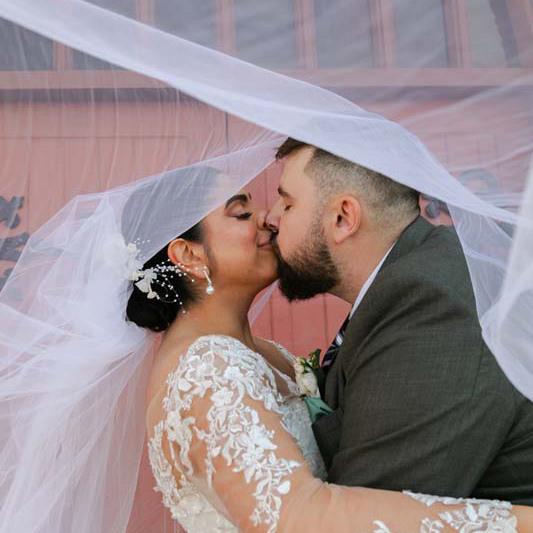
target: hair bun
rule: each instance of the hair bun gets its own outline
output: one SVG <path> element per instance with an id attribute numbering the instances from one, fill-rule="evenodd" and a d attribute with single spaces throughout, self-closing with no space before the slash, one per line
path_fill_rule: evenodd
<path id="1" fill-rule="evenodd" d="M 160 332 L 165 331 L 176 318 L 180 307 L 180 303 L 168 303 L 155 299 L 148 299 L 145 294 L 134 285 L 133 293 L 131 295 L 128 302 L 126 313 L 128 320 L 134 323 L 140 327 L 147 328 L 155 332 Z"/>

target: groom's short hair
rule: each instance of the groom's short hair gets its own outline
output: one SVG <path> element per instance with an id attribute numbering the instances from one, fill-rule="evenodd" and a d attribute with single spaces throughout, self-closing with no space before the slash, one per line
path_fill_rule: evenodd
<path id="1" fill-rule="evenodd" d="M 307 147 L 314 148 L 313 155 L 306 165 L 304 171 L 317 185 L 324 201 L 336 194 L 351 191 L 357 192 L 371 209 L 376 223 L 380 225 L 393 225 L 397 222 L 401 223 L 420 212 L 418 191 L 393 180 L 377 172 L 333 154 L 327 151 L 289 137 L 277 150 L 276 159 L 280 160 L 302 148 Z"/>

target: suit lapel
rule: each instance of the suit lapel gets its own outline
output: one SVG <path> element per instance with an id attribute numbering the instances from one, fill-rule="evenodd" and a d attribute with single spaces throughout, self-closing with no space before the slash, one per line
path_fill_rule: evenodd
<path id="1" fill-rule="evenodd" d="M 342 373 L 342 358 L 350 356 L 353 351 L 353 339 L 356 334 L 360 320 L 364 315 L 364 304 L 374 297 L 371 286 L 354 315 L 347 326 L 343 342 L 335 359 L 326 375 L 318 376 L 323 380 L 321 390 L 324 400 L 331 408 L 336 409 L 342 401 L 342 392 L 344 388 L 344 377 Z M 387 257 L 375 279 L 374 283 L 382 276 L 386 276 L 388 267 L 422 243 L 435 227 L 419 215 L 411 224 L 404 229 L 397 242 Z"/>

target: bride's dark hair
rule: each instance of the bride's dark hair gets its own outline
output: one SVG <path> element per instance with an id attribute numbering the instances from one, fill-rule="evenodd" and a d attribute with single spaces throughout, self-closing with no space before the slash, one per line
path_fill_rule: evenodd
<path id="1" fill-rule="evenodd" d="M 167 302 L 156 298 L 148 299 L 146 293 L 142 291 L 133 283 L 133 291 L 128 301 L 126 312 L 127 319 L 141 327 L 147 328 L 155 332 L 165 331 L 176 318 L 180 311 L 195 303 L 199 298 L 199 292 L 191 281 L 185 276 L 179 277 L 174 271 L 166 271 L 167 277 L 166 282 L 170 284 L 182 302 Z M 202 221 L 201 221 L 178 237 L 196 243 L 203 243 Z M 152 268 L 168 260 L 168 244 L 143 264 L 142 270 Z M 158 290 L 157 283 L 153 281 L 154 289 Z"/>
<path id="2" fill-rule="evenodd" d="M 151 299 L 133 283 L 133 291 L 129 298 L 126 311 L 127 319 L 141 327 L 157 332 L 165 331 L 177 317 L 179 312 L 186 309 L 199 300 L 202 294 L 188 276 L 179 276 L 175 271 L 165 271 L 166 277 L 165 282 L 172 287 L 170 291 L 172 301 L 179 295 L 179 301 L 173 302 L 155 298 Z M 150 186 L 143 188 L 132 194 L 126 203 L 122 218 L 122 228 L 126 243 L 134 242 L 135 228 L 139 227 L 138 220 L 144 216 L 154 216 L 154 209 L 160 196 L 167 196 L 172 193 L 172 183 L 176 183 L 177 188 L 184 179 L 194 180 L 195 184 L 202 186 L 202 190 L 209 190 L 220 171 L 211 167 L 198 165 L 188 169 L 168 172 L 171 186 L 159 187 L 151 188 Z M 205 244 L 202 219 L 198 223 L 177 237 L 195 243 Z M 143 264 L 142 270 L 149 269 L 168 262 L 168 250 L 169 242 L 164 247 Z M 158 293 L 161 289 L 156 280 L 152 284 L 154 290 Z M 146 215 L 139 215 L 139 210 L 146 211 Z M 152 200 L 147 203 L 147 197 Z"/>

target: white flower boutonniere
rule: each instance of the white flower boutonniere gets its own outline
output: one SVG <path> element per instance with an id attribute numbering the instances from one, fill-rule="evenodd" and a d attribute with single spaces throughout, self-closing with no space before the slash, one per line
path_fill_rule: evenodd
<path id="1" fill-rule="evenodd" d="M 318 349 L 310 353 L 308 357 L 297 357 L 294 366 L 296 382 L 298 386 L 301 395 L 306 403 L 309 413 L 312 422 L 332 412 L 331 408 L 320 398 L 320 394 L 316 372 L 317 373 L 319 369 L 319 364 L 320 350 Z"/>
<path id="2" fill-rule="evenodd" d="M 303 357 L 297 357 L 294 366 L 296 381 L 302 396 L 320 397 L 317 379 L 315 372 L 318 370 L 319 364 L 319 358 L 320 350 L 312 351 L 307 358 Z"/>

